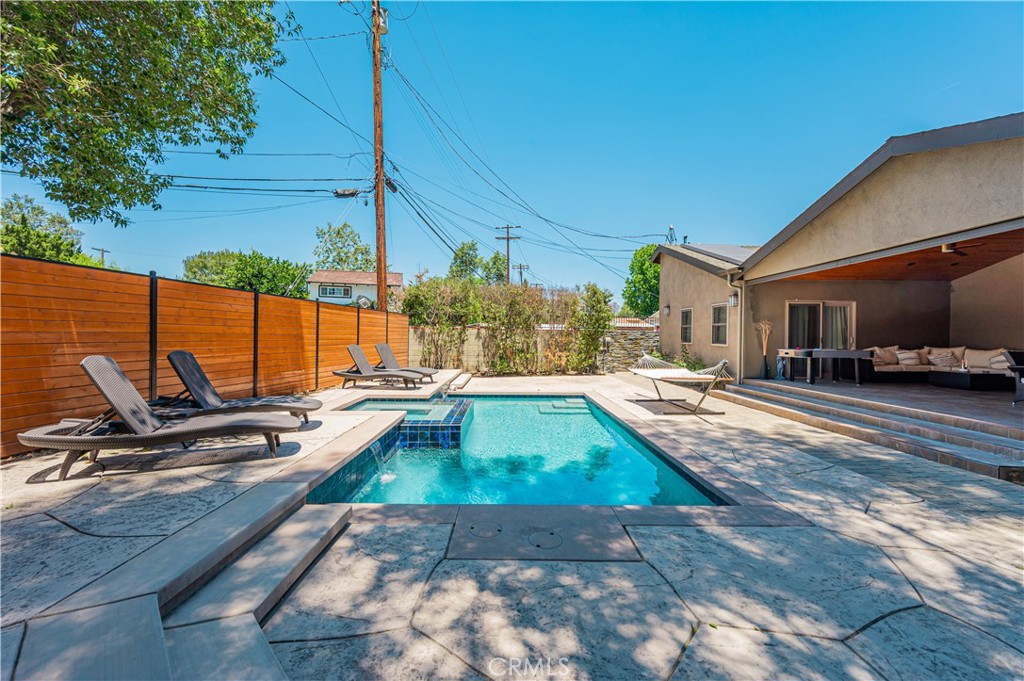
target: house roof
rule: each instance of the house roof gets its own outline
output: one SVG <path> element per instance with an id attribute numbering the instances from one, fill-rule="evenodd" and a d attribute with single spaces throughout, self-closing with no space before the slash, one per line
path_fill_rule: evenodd
<path id="1" fill-rule="evenodd" d="M 323 284 L 352 285 L 376 285 L 376 272 L 327 270 L 317 270 L 307 279 L 308 283 Z M 390 272 L 387 275 L 387 286 L 392 287 L 401 287 L 403 283 L 403 274 Z"/>
<path id="2" fill-rule="evenodd" d="M 726 271 L 738 266 L 748 257 L 756 252 L 759 247 L 722 244 L 663 244 L 658 246 L 651 259 L 654 262 L 660 262 L 661 255 L 668 256 L 682 261 L 715 275 L 721 275 Z"/>
<path id="3" fill-rule="evenodd" d="M 1024 112 L 900 136 L 891 137 L 879 148 L 764 245 L 740 264 L 745 271 L 758 263 L 834 204 L 886 162 L 896 157 L 981 143 L 1012 139 L 1024 136 Z"/>

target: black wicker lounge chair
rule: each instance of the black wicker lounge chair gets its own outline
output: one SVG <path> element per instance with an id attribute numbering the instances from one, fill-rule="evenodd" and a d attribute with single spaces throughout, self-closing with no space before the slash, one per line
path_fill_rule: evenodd
<path id="1" fill-rule="evenodd" d="M 168 360 L 186 389 L 171 401 L 171 405 L 177 405 L 181 399 L 192 402 L 205 413 L 224 413 L 254 411 L 285 411 L 297 417 L 302 417 L 308 423 L 308 413 L 322 407 L 322 402 L 315 399 L 298 396 L 275 396 L 244 398 L 225 400 L 220 396 L 191 352 L 179 350 L 168 354 Z"/>
<path id="2" fill-rule="evenodd" d="M 344 378 L 342 387 L 345 388 L 350 381 L 354 384 L 360 380 L 401 380 L 407 388 L 414 387 L 415 382 L 422 379 L 422 375 L 409 371 L 379 370 L 372 367 L 362 348 L 358 345 L 348 345 L 347 349 L 354 363 L 353 367 L 347 370 L 334 370 L 334 374 Z"/>
<path id="3" fill-rule="evenodd" d="M 1024 401 L 1024 352 L 1018 351 L 1004 351 L 1002 354 L 1009 364 L 1008 368 L 1013 374 L 1015 386 L 1015 395 L 1012 403 L 1014 407 L 1018 402 Z"/>
<path id="4" fill-rule="evenodd" d="M 69 451 L 60 468 L 58 480 L 65 479 L 73 463 L 85 454 L 94 462 L 101 450 L 146 447 L 188 442 L 207 438 L 256 434 L 264 434 L 272 456 L 276 456 L 280 433 L 297 430 L 302 424 L 295 416 L 284 414 L 249 414 L 241 413 L 200 415 L 176 421 L 166 421 L 160 418 L 146 402 L 112 358 L 100 356 L 89 356 L 80 365 L 112 408 L 95 420 L 67 419 L 57 424 L 34 429 L 18 435 L 19 442 L 30 447 Z M 120 421 L 111 420 L 116 416 Z"/>
<path id="5" fill-rule="evenodd" d="M 376 368 L 394 371 L 410 371 L 421 375 L 421 379 L 428 378 L 434 383 L 433 376 L 439 372 L 439 369 L 420 367 L 401 367 L 388 343 L 382 343 L 374 345 L 381 359 L 381 363 Z"/>

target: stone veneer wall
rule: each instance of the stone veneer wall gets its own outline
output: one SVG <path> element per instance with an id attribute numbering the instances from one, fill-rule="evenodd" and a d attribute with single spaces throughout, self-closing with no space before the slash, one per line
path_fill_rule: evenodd
<path id="1" fill-rule="evenodd" d="M 599 357 L 599 364 L 603 372 L 625 371 L 637 361 L 644 352 L 648 353 L 659 348 L 659 335 L 657 330 L 649 329 L 616 329 L 610 332 L 612 341 L 607 357 Z M 469 328 L 467 335 L 467 340 L 463 347 L 461 366 L 447 366 L 441 368 L 454 368 L 477 374 L 487 373 L 483 349 L 483 341 L 487 330 L 483 328 Z M 419 339 L 419 328 L 410 326 L 409 353 L 409 366 L 419 366 L 422 354 L 422 344 Z M 539 352 L 543 352 L 551 332 L 542 330 L 537 332 Z"/>

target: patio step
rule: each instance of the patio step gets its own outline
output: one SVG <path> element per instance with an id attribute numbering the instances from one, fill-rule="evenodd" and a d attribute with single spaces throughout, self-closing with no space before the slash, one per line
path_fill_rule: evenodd
<path id="1" fill-rule="evenodd" d="M 846 415 L 814 410 L 809 404 L 796 406 L 778 401 L 779 395 L 770 390 L 730 385 L 725 391 L 716 391 L 714 396 L 727 401 L 819 428 L 930 460 L 988 476 L 1024 484 L 1024 461 L 989 452 L 892 429 L 893 421 L 880 425 L 869 425 Z M 970 431 L 963 431 L 968 435 L 978 435 Z"/>
<path id="2" fill-rule="evenodd" d="M 772 380 L 748 380 L 740 387 L 751 388 L 760 388 L 805 397 L 912 418 L 972 431 L 977 431 L 997 436 L 1010 438 L 1018 442 L 1024 441 L 1024 428 L 945 412 L 930 411 L 919 406 L 893 404 L 845 394 L 839 394 L 815 389 L 796 382 Z M 1023 425 L 1024 415 L 1021 416 Z"/>
<path id="3" fill-rule="evenodd" d="M 250 613 L 227 618 L 165 630 L 164 634 L 172 679 L 183 681 L 191 681 L 197 679 L 243 679 L 254 681 L 285 681 L 287 677 L 256 619 Z"/>
<path id="4" fill-rule="evenodd" d="M 779 391 L 762 386 L 745 386 L 730 386 L 727 390 L 757 398 L 765 398 L 780 404 L 856 421 L 868 426 L 879 427 L 901 433 L 996 454 L 1015 460 L 1024 460 L 1024 448 L 1019 440 L 943 424 L 913 416 L 905 416 L 890 412 L 882 412 L 872 407 L 847 405 L 819 397 L 822 393 L 805 393 L 801 395 Z"/>
<path id="5" fill-rule="evenodd" d="M 351 506 L 336 504 L 304 505 L 231 564 L 226 567 L 196 593 L 164 619 L 164 627 L 168 629 L 213 620 L 250 614 L 260 621 L 321 552 L 343 529 L 351 517 Z"/>
<path id="6" fill-rule="evenodd" d="M 462 373 L 455 378 L 449 385 L 449 391 L 451 392 L 464 389 L 473 377 L 471 373 Z"/>

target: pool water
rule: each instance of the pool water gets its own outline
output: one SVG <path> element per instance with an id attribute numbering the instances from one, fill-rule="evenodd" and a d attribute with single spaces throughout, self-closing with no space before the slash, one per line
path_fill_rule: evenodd
<path id="1" fill-rule="evenodd" d="M 406 411 L 406 420 L 425 420 L 442 421 L 452 408 L 453 404 L 449 402 L 407 401 L 380 399 L 368 399 L 346 408 L 345 411 L 362 411 L 366 410 L 379 411 Z"/>
<path id="2" fill-rule="evenodd" d="M 713 501 L 602 411 L 581 398 L 544 397 L 473 397 L 473 418 L 464 435 L 460 449 L 399 449 L 378 461 L 378 470 L 352 496 L 337 501 L 373 503 L 635 505 L 714 505 Z"/>

